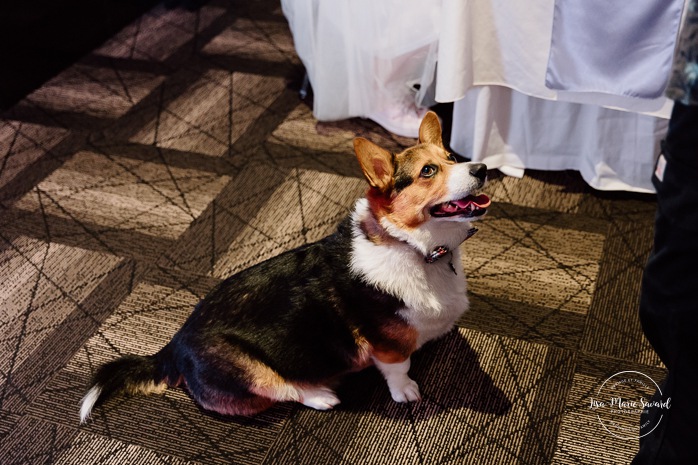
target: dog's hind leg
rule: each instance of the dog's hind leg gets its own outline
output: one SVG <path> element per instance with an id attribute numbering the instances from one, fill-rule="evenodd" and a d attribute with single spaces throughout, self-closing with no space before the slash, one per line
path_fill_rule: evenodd
<path id="1" fill-rule="evenodd" d="M 248 384 L 247 388 L 249 392 L 259 396 L 281 402 L 287 401 L 298 402 L 309 407 L 319 410 L 329 410 L 341 402 L 333 390 L 326 386 L 292 382 L 287 380 L 274 370 L 265 364 L 253 358 L 240 355 L 236 358 L 236 363 L 247 375 Z"/>
<path id="2" fill-rule="evenodd" d="M 341 402 L 332 389 L 326 386 L 318 385 L 300 385 L 286 381 L 273 371 L 263 376 L 255 378 L 248 388 L 250 392 L 260 396 L 278 401 L 289 401 L 302 403 L 304 405 L 317 410 L 330 410 Z"/>
<path id="3" fill-rule="evenodd" d="M 324 386 L 314 386 L 316 387 L 297 388 L 300 394 L 300 402 L 304 405 L 317 410 L 330 410 L 341 402 L 333 390 Z"/>
<path id="4" fill-rule="evenodd" d="M 224 358 L 210 350 L 207 359 L 199 359 L 198 370 L 184 377 L 190 393 L 204 408 L 224 414 L 249 414 L 267 407 L 276 402 L 298 402 L 318 410 L 329 410 L 341 402 L 331 388 L 321 385 L 287 380 L 275 370 L 266 364 L 240 350 L 228 348 Z"/>
<path id="5" fill-rule="evenodd" d="M 264 387 L 258 387 L 246 395 L 242 396 L 230 395 L 226 393 L 209 391 L 204 396 L 200 395 L 195 397 L 197 401 L 204 409 L 227 415 L 251 415 L 263 411 L 275 403 L 287 401 L 298 402 L 308 407 L 318 410 L 330 410 L 341 402 L 333 390 L 325 386 L 306 387 L 302 388 L 289 385 L 283 389 Z"/>

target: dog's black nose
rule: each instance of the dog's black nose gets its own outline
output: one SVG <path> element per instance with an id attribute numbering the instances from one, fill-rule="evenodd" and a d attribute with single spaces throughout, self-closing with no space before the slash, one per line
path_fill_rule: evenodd
<path id="1" fill-rule="evenodd" d="M 477 178 L 481 181 L 485 181 L 487 174 L 487 166 L 483 163 L 472 163 L 469 168 L 470 174 Z"/>

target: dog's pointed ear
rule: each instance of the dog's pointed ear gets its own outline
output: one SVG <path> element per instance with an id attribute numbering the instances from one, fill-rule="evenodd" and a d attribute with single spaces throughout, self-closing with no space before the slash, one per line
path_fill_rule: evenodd
<path id="1" fill-rule="evenodd" d="M 394 169 L 394 158 L 391 153 L 368 140 L 362 137 L 358 137 L 353 140 L 355 153 L 365 176 L 371 186 L 377 188 L 381 191 L 386 191 L 392 184 Z"/>
<path id="2" fill-rule="evenodd" d="M 428 111 L 424 117 L 420 125 L 419 132 L 419 143 L 431 143 L 443 147 L 441 125 L 437 116 L 433 111 Z"/>

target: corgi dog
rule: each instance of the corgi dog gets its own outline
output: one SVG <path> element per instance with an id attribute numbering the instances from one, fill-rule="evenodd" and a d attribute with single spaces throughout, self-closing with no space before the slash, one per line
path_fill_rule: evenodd
<path id="1" fill-rule="evenodd" d="M 484 216 L 491 200 L 480 192 L 486 182 L 487 168 L 483 163 L 459 163 L 442 145 L 442 130 L 437 116 L 429 111 L 420 125 L 418 143 L 396 155 L 361 137 L 354 140 L 355 153 L 369 186 L 365 197 L 357 201 L 352 211 L 333 234 L 319 241 L 288 251 L 225 279 L 194 307 L 192 314 L 164 348 L 152 356 L 127 355 L 99 367 L 81 403 L 80 420 L 86 422 L 94 406 L 121 392 L 149 394 L 181 385 L 202 408 L 226 415 L 252 415 L 278 402 L 294 401 L 319 410 L 329 410 L 341 402 L 333 389 L 341 375 L 375 365 L 385 379 L 393 400 L 401 403 L 421 400 L 418 384 L 409 376 L 411 354 L 425 343 L 448 332 L 469 306 L 459 246 L 476 231 L 470 224 Z"/>

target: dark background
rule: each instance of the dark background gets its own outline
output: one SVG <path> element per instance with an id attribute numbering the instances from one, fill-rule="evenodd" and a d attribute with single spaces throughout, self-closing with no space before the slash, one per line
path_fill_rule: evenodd
<path id="1" fill-rule="evenodd" d="M 49 79 L 97 47 L 136 18 L 156 4 L 159 0 L 3 0 L 0 4 L 0 111 L 7 109 Z"/>

